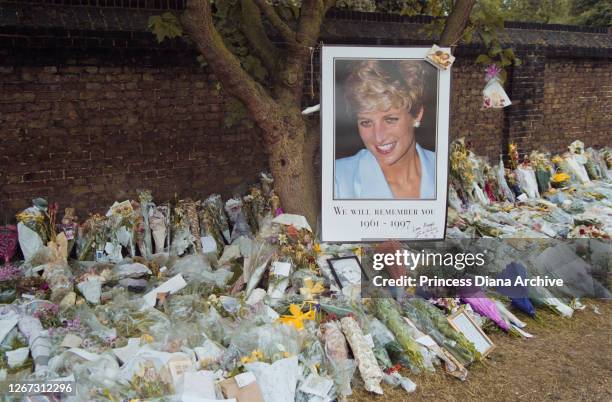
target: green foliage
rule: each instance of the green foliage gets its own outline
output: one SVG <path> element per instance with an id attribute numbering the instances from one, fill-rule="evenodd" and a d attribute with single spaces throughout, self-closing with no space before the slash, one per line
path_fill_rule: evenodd
<path id="1" fill-rule="evenodd" d="M 166 38 L 172 39 L 181 36 L 183 32 L 182 27 L 177 17 L 173 13 L 167 12 L 159 16 L 152 16 L 149 18 L 148 25 L 149 29 L 155 34 L 158 42 L 162 42 Z"/>
<path id="2" fill-rule="evenodd" d="M 506 68 L 513 65 L 518 66 L 521 62 L 510 47 L 503 47 L 501 35 L 502 36 L 504 32 L 504 20 L 502 12 L 502 6 L 503 2 L 498 0 L 482 0 L 477 2 L 471 12 L 468 26 L 465 32 L 471 32 L 469 39 L 473 40 L 473 32 L 478 35 L 487 49 L 487 53 L 479 55 L 476 60 L 476 63 L 486 65 L 495 64 L 503 69 L 499 76 L 504 82 L 507 74 Z M 466 35 L 462 38 L 467 41 Z"/>
<path id="3" fill-rule="evenodd" d="M 570 21 L 578 25 L 599 26 L 612 26 L 612 3 L 608 0 L 571 0 L 570 15 L 574 16 Z"/>
<path id="4" fill-rule="evenodd" d="M 504 0 L 501 4 L 501 13 L 506 21 L 516 21 L 555 24 L 562 24 L 596 26 L 608 26 L 612 25 L 612 3 L 608 0 L 542 0 L 538 1 L 528 0 Z"/>

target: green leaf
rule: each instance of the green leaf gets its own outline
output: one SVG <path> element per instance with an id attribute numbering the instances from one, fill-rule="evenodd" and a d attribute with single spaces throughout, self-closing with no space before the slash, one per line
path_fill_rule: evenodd
<path id="1" fill-rule="evenodd" d="M 502 52 L 502 48 L 499 43 L 497 43 L 497 42 L 493 44 L 489 51 L 489 55 L 492 57 L 493 57 L 501 53 Z"/>
<path id="2" fill-rule="evenodd" d="M 488 65 L 492 63 L 493 61 L 489 56 L 485 54 L 482 54 L 477 57 L 476 62 L 478 64 L 483 64 Z"/>
<path id="3" fill-rule="evenodd" d="M 170 39 L 181 36 L 183 32 L 182 27 L 179 21 L 175 15 L 169 12 L 167 12 L 159 16 L 151 16 L 148 21 L 148 26 L 151 31 L 155 34 L 158 42 L 162 42 L 165 38 L 170 38 Z"/>
<path id="4" fill-rule="evenodd" d="M 502 82 L 503 84 L 506 81 L 507 77 L 507 71 L 504 69 L 502 69 L 499 73 L 498 75 Z"/>
<path id="5" fill-rule="evenodd" d="M 514 52 L 512 48 L 505 48 L 503 52 L 506 57 L 511 60 L 514 60 L 516 57 Z"/>
<path id="6" fill-rule="evenodd" d="M 493 41 L 493 37 L 492 33 L 491 33 L 485 29 L 485 30 L 480 33 L 481 36 L 484 43 L 487 48 L 490 46 L 492 39 Z"/>
<path id="7" fill-rule="evenodd" d="M 522 65 L 522 60 L 520 58 L 516 57 L 514 59 L 514 66 L 518 66 Z"/>
<path id="8" fill-rule="evenodd" d="M 465 42 L 470 44 L 473 38 L 474 29 L 470 29 L 465 33 L 464 38 Z"/>

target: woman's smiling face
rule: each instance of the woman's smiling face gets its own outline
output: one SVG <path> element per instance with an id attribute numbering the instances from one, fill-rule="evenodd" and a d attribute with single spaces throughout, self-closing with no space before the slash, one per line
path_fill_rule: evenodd
<path id="1" fill-rule="evenodd" d="M 404 158 L 415 142 L 414 129 L 414 122 L 421 117 L 423 111 L 421 110 L 417 119 L 409 113 L 407 108 L 392 108 L 387 111 L 361 112 L 357 114 L 357 122 L 359 133 L 366 148 L 374 155 L 381 166 L 389 166 L 393 165 Z"/>

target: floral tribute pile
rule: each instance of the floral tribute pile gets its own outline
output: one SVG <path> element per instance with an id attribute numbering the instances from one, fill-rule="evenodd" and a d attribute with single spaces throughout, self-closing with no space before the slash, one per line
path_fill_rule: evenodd
<path id="1" fill-rule="evenodd" d="M 0 271 L 0 380 L 60 380 L 76 382 L 76 395 L 62 397 L 67 400 L 142 400 L 272 402 L 346 400 L 356 385 L 382 395 L 382 383 L 411 392 L 417 387 L 408 377 L 412 373 L 442 370 L 461 381 L 467 379 L 469 366 L 486 355 L 447 319 L 460 309 L 485 331 L 499 330 L 528 338 L 524 323 L 512 311 L 520 310 L 536 318 L 535 306 L 544 305 L 569 318 L 582 303 L 544 287 L 536 294 L 508 299 L 486 288 L 460 298 L 429 298 L 414 297 L 361 299 L 359 278 L 339 283 L 327 259 L 348 256 L 362 258 L 363 247 L 355 244 L 320 244 L 304 217 L 284 213 L 274 190 L 272 177 L 265 174 L 247 195 L 223 201 L 218 194 L 202 200 L 185 199 L 156 205 L 151 192 L 139 191 L 137 199 L 113 203 L 104 215 L 94 214 L 81 221 L 72 208 L 66 208 L 60 220 L 58 205 L 39 198 L 16 216 L 18 224 L 0 227 L 0 256 L 5 262 Z M 451 176 L 448 234 L 450 238 L 494 237 L 579 238 L 609 239 L 612 228 L 611 150 L 592 150 L 575 141 L 566 155 L 551 156 L 535 152 L 520 158 L 513 144 L 507 169 L 502 161 L 493 167 L 469 150 L 461 140 L 451 144 Z M 524 266 L 511 263 L 506 270 L 516 276 L 526 275 Z M 404 247 L 400 243 L 380 245 L 381 249 Z"/>

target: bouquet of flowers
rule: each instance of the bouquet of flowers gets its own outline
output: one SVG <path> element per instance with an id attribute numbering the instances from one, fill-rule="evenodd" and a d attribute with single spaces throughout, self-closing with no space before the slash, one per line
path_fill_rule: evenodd
<path id="1" fill-rule="evenodd" d="M 78 259 L 79 261 L 95 259 L 95 250 L 103 250 L 106 240 L 105 229 L 106 218 L 98 214 L 92 214 L 78 229 L 77 251 Z"/>
<path id="2" fill-rule="evenodd" d="M 191 214 L 186 206 L 184 201 L 179 201 L 174 210 L 172 217 L 171 230 L 173 234 L 171 245 L 171 253 L 174 255 L 181 256 L 190 250 L 195 252 L 196 248 L 194 243 L 199 242 L 199 238 L 196 238 L 191 231 L 190 215 Z"/>
<path id="3" fill-rule="evenodd" d="M 279 254 L 280 258 L 290 259 L 294 264 L 297 269 L 310 269 L 313 273 L 318 271 L 316 262 L 317 250 L 313 242 L 313 237 L 311 232 L 305 229 L 298 229 L 292 225 L 281 225 L 280 230 L 276 237 L 272 238 L 272 242 L 280 246 Z"/>
<path id="4" fill-rule="evenodd" d="M 535 169 L 535 171 L 538 187 L 539 192 L 542 194 L 550 189 L 550 183 L 554 167 L 552 164 L 544 154 L 537 151 L 533 151 L 530 155 L 530 160 L 532 165 Z"/>
<path id="5" fill-rule="evenodd" d="M 538 184 L 535 173 L 533 169 L 529 160 L 526 157 L 523 163 L 522 163 L 516 168 L 515 173 L 517 177 L 518 183 L 520 187 L 526 195 L 530 198 L 539 198 L 540 196 L 538 189 Z"/>
<path id="6" fill-rule="evenodd" d="M 142 226 L 144 242 L 144 251 L 142 248 L 140 251 L 142 256 L 148 259 L 152 253 L 152 241 L 148 218 L 149 219 L 150 210 L 156 206 L 152 201 L 153 199 L 151 192 L 148 190 L 141 190 L 137 191 L 140 204 L 140 212 L 141 212 L 143 221 Z"/>
<path id="7" fill-rule="evenodd" d="M 64 217 L 62 218 L 60 227 L 65 236 L 68 241 L 68 247 L 67 251 L 68 255 L 70 255 L 76 243 L 76 239 L 78 231 L 78 218 L 76 215 L 74 208 L 65 208 Z"/>
<path id="8" fill-rule="evenodd" d="M 450 171 L 451 175 L 458 179 L 464 189 L 466 190 L 470 190 L 475 179 L 474 162 L 470 152 L 466 147 L 464 139 L 462 138 L 451 142 L 450 161 Z"/>
<path id="9" fill-rule="evenodd" d="M 410 359 L 414 366 L 418 368 L 423 368 L 423 357 L 421 353 L 419 344 L 416 343 L 412 335 L 412 329 L 405 321 L 394 304 L 391 299 L 385 298 L 372 299 L 376 317 L 382 321 L 391 331 Z"/>
<path id="10" fill-rule="evenodd" d="M 211 223 L 215 230 L 217 230 L 223 238 L 225 244 L 229 244 L 230 242 L 231 235 L 229 227 L 228 219 L 225 213 L 224 204 L 219 194 L 213 194 L 207 198 L 204 202 L 204 206 L 209 212 L 212 221 Z"/>
<path id="11" fill-rule="evenodd" d="M 503 81 L 500 75 L 502 70 L 494 64 L 487 66 L 485 78 L 486 84 L 483 90 L 483 109 L 494 108 L 503 108 L 512 104 L 502 85 Z"/>
<path id="12" fill-rule="evenodd" d="M 230 242 L 234 241 L 236 239 L 241 236 L 252 237 L 252 232 L 250 228 L 244 213 L 242 209 L 243 205 L 242 200 L 234 198 L 227 201 L 225 205 L 225 209 L 229 217 L 232 224 L 232 232 Z"/>
<path id="13" fill-rule="evenodd" d="M 414 298 L 403 304 L 403 311 L 417 326 L 420 330 L 429 335 L 441 346 L 450 351 L 453 355 L 461 364 L 466 365 L 480 359 L 480 354 L 475 347 L 464 335 L 452 328 L 448 322 L 447 317 L 437 308 L 425 300 L 418 298 Z"/>
<path id="14" fill-rule="evenodd" d="M 361 329 L 355 319 L 351 317 L 345 317 L 340 320 L 343 333 L 346 337 L 355 357 L 362 378 L 368 391 L 382 395 L 383 391 L 380 384 L 383 378 L 383 373 L 379 366 L 372 350 L 365 338 Z"/>
<path id="15" fill-rule="evenodd" d="M 155 249 L 155 253 L 160 253 L 165 251 L 166 238 L 169 237 L 167 229 L 170 215 L 170 210 L 169 206 L 157 206 L 150 210 L 149 221 L 149 225 L 152 232 Z"/>

